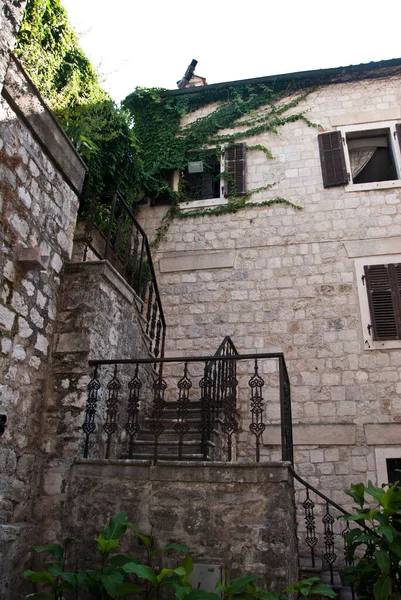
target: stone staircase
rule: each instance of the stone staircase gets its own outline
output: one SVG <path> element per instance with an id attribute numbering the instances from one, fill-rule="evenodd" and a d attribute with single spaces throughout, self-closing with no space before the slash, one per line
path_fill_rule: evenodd
<path id="1" fill-rule="evenodd" d="M 190 461 L 216 460 L 219 446 L 219 429 L 214 430 L 210 439 L 202 443 L 201 422 L 201 401 L 191 401 L 188 405 L 186 423 L 189 428 L 182 439 L 181 460 Z M 174 401 L 169 401 L 163 410 L 162 417 L 162 422 L 165 429 L 159 436 L 157 458 L 161 460 L 179 460 L 179 432 L 175 427 L 179 421 L 179 403 Z M 147 416 L 144 423 L 144 427 L 139 431 L 133 446 L 133 452 L 131 458 L 139 460 L 153 459 L 155 452 L 155 436 L 152 431 L 153 419 Z M 203 451 L 205 446 L 207 450 L 207 458 L 205 459 Z M 127 458 L 125 455 L 120 458 Z M 217 424 L 221 421 L 217 420 Z"/>
<path id="2" fill-rule="evenodd" d="M 300 579 L 303 579 L 313 577 L 319 577 L 320 581 L 331 586 L 336 593 L 338 600 L 356 600 L 356 596 L 350 586 L 342 582 L 341 576 L 339 571 L 333 571 L 333 574 L 327 569 L 327 565 L 324 565 L 322 559 L 317 556 L 314 560 L 314 565 L 313 565 L 310 557 L 299 556 Z M 320 599 L 320 596 L 315 597 Z"/>

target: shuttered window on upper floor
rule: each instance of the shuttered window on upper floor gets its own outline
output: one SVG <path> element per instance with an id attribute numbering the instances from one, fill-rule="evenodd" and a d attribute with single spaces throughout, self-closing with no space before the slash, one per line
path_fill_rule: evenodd
<path id="1" fill-rule="evenodd" d="M 401 123 L 387 122 L 375 124 L 348 126 L 338 130 L 325 133 L 318 135 L 318 140 L 323 182 L 325 188 L 349 184 L 368 184 L 382 182 L 393 182 L 401 179 Z"/>
<path id="2" fill-rule="evenodd" d="M 226 185 L 227 189 L 226 196 L 246 194 L 246 144 L 239 144 L 227 148 L 225 151 L 225 159 Z"/>
<path id="3" fill-rule="evenodd" d="M 366 286 L 368 297 L 371 321 L 372 335 L 374 340 L 401 340 L 401 264 L 384 264 L 382 265 L 368 265 L 364 267 Z"/>
<path id="4" fill-rule="evenodd" d="M 343 145 L 341 131 L 332 131 L 334 132 L 325 133 L 318 135 L 318 139 L 322 172 L 324 188 L 334 186 L 343 185 L 348 183 L 348 175 L 346 167 Z"/>

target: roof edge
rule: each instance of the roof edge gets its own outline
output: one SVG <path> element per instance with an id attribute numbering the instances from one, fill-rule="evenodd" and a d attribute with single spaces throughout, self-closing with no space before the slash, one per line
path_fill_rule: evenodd
<path id="1" fill-rule="evenodd" d="M 241 80 L 237 80 L 206 85 L 207 86 L 167 90 L 161 93 L 161 97 L 200 93 L 219 88 L 251 84 L 283 84 L 287 82 L 298 82 L 301 84 L 310 85 L 314 82 L 329 83 L 339 83 L 342 81 L 341 77 L 345 77 L 352 78 L 352 75 L 360 75 L 367 74 L 380 69 L 388 69 L 401 67 L 401 58 L 392 59 L 347 66 L 288 73 Z"/>

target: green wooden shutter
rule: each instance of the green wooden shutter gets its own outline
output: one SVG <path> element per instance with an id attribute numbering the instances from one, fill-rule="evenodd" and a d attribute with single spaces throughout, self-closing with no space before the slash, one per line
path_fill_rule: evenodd
<path id="1" fill-rule="evenodd" d="M 346 167 L 345 160 L 342 138 L 340 130 L 327 133 L 319 134 L 318 139 L 322 172 L 324 188 L 348 184 L 348 175 Z"/>
<path id="2" fill-rule="evenodd" d="M 401 339 L 401 265 L 395 264 L 389 265 L 374 265 L 364 266 L 365 273 L 373 337 L 374 340 L 392 340 Z"/>
<path id="3" fill-rule="evenodd" d="M 226 179 L 227 183 L 227 196 L 246 194 L 246 179 L 245 175 L 246 159 L 246 144 L 240 144 L 238 145 L 232 146 L 226 149 L 225 154 L 225 170 L 228 175 Z"/>

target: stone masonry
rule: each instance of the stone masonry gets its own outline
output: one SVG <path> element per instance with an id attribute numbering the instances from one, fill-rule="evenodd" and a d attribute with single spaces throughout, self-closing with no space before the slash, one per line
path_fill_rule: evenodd
<path id="1" fill-rule="evenodd" d="M 11 71 L 20 79 L 12 86 L 5 82 L 0 103 L 0 310 L 0 412 L 7 421 L 0 448 L 0 560 L 5 577 L 1 576 L 0 593 L 1 598 L 9 586 L 8 577 L 14 561 L 20 561 L 26 550 L 31 529 L 36 525 L 32 519 L 33 506 L 40 493 L 44 446 L 39 434 L 41 427 L 49 366 L 49 355 L 55 323 L 62 267 L 70 255 L 78 205 L 77 193 L 67 182 L 68 168 L 55 167 L 52 158 L 52 145 L 43 150 L 37 133 L 47 109 L 42 108 L 35 118 L 36 133 L 20 113 L 20 100 L 24 98 L 31 108 L 41 102 L 34 87 L 13 58 Z M 62 141 L 66 157 L 74 151 L 52 116 L 53 139 Z M 79 169 L 75 174 L 75 180 L 82 187 L 85 168 L 77 156 Z M 21 10 L 24 3 L 6 2 L 9 7 L 14 6 Z"/>
<path id="2" fill-rule="evenodd" d="M 360 126 L 401 120 L 401 77 L 387 74 L 385 78 L 324 85 L 313 92 L 298 106 L 319 129 L 298 120 L 279 128 L 278 134 L 267 133 L 245 140 L 248 145 L 262 144 L 271 150 L 274 157 L 271 161 L 259 150 L 247 150 L 247 191 L 274 182 L 272 189 L 253 195 L 251 201 L 264 200 L 280 196 L 302 206 L 301 212 L 281 205 L 245 209 L 233 215 L 205 216 L 173 221 L 157 252 L 158 278 L 168 323 L 167 348 L 169 354 L 178 355 L 214 352 L 225 335 L 231 336 L 240 353 L 284 351 L 289 371 L 292 390 L 296 469 L 311 483 L 340 503 L 346 499 L 342 490 L 359 481 L 383 482 L 387 476 L 383 469 L 383 456 L 401 456 L 401 347 L 369 349 L 362 327 L 355 262 L 373 257 L 379 261 L 397 262 L 401 253 L 401 189 L 398 184 L 368 189 L 350 185 L 323 189 L 317 134 L 351 124 Z M 268 426 L 264 435 L 264 460 L 279 460 L 279 405 L 270 401 L 268 392 L 265 416 Z M 148 232 L 155 231 L 166 209 L 158 206 L 143 208 L 141 223 Z M 205 115 L 209 108 L 190 115 L 192 120 Z"/>

